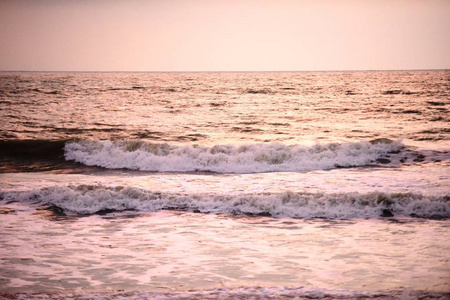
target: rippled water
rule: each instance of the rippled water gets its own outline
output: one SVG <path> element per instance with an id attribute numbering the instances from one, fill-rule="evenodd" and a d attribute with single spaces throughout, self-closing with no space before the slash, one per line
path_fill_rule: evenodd
<path id="1" fill-rule="evenodd" d="M 235 142 L 249 142 L 280 141 L 293 142 L 322 140 L 327 141 L 401 137 L 416 140 L 448 140 L 450 133 L 448 127 L 448 103 L 450 95 L 450 75 L 448 71 L 425 72 L 385 72 L 259 73 L 76 73 L 21 73 L 17 74 L 2 73 L 0 79 L 1 115 L 2 123 L 0 136 L 4 138 L 41 139 L 91 138 L 96 139 L 141 139 L 170 142 L 193 142 L 215 144 Z"/>
<path id="2" fill-rule="evenodd" d="M 208 298 L 341 298 L 376 297 L 382 299 L 432 297 L 444 299 L 450 294 L 450 233 L 450 132 L 449 127 L 450 71 L 418 71 L 409 72 L 207 73 L 0 73 L 0 295 L 18 298 L 164 298 L 183 299 Z"/>

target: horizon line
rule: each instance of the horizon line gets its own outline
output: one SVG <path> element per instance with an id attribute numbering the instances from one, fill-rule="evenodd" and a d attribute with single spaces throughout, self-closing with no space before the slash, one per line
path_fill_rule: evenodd
<path id="1" fill-rule="evenodd" d="M 111 71 L 99 70 L 94 71 L 82 70 L 0 70 L 0 73 L 14 73 L 12 72 L 35 73 L 285 73 L 318 72 L 390 72 L 413 71 L 449 71 L 450 68 L 426 68 L 422 69 L 345 69 L 341 70 L 337 69 L 333 70 L 275 70 L 253 71 L 242 71 L 244 70 L 236 71 L 237 70 L 229 71 L 210 71 L 206 70 L 194 71 L 184 70 L 180 71 L 176 70 L 158 71 L 153 70 L 151 71 L 131 71 L 115 70 Z"/>

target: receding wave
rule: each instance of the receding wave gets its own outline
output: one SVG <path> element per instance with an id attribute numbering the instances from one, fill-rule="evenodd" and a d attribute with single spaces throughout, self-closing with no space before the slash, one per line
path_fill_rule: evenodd
<path id="1" fill-rule="evenodd" d="M 165 144 L 158 144 L 141 141 L 122 141 L 118 142 L 106 141 L 94 141 L 86 140 L 74 142 L 70 142 L 65 145 L 65 158 L 90 166 L 98 166 L 111 169 L 126 169 L 163 172 L 179 172 L 206 171 L 222 173 L 289 172 L 362 166 L 375 162 L 386 154 L 398 152 L 403 146 L 401 142 L 384 139 L 378 141 L 341 143 L 316 144 L 311 146 L 297 145 L 286 145 L 279 143 L 239 145 L 218 145 L 211 147 L 196 145 L 180 146 Z"/>
<path id="2" fill-rule="evenodd" d="M 188 194 L 153 191 L 129 186 L 79 185 L 77 186 L 54 186 L 26 192 L 6 192 L 0 193 L 0 197 L 5 203 L 17 201 L 30 204 L 52 208 L 61 213 L 72 215 L 87 215 L 123 211 L 153 212 L 163 210 L 183 210 L 207 213 L 242 214 L 271 216 L 276 217 L 341 219 L 385 217 L 413 217 L 446 219 L 450 217 L 450 196 L 425 196 L 420 194 L 375 192 L 367 193 L 297 193 L 290 191 L 286 191 L 279 193 L 260 193 L 231 195 L 227 194 Z"/>

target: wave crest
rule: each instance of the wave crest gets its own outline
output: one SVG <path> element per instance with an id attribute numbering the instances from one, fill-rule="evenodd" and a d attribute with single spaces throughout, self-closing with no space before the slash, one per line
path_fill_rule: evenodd
<path id="1" fill-rule="evenodd" d="M 65 145 L 65 158 L 90 166 L 98 166 L 110 169 L 127 169 L 162 172 L 181 172 L 204 171 L 223 173 L 287 172 L 305 171 L 321 169 L 330 169 L 340 167 L 350 167 L 367 165 L 376 161 L 379 157 L 391 152 L 399 151 L 403 145 L 400 141 L 384 140 L 375 142 L 365 142 L 316 144 L 311 146 L 295 145 L 285 145 L 280 143 L 237 145 L 218 145 L 210 147 L 196 145 L 180 146 L 165 144 L 159 144 L 141 141 L 122 141 L 118 142 L 106 141 L 94 141 L 86 140 L 74 142 L 70 142 Z"/>
<path id="2" fill-rule="evenodd" d="M 210 213 L 243 214 L 298 218 L 316 218 L 339 219 L 399 216 L 406 217 L 437 218 L 450 218 L 450 196 L 427 196 L 409 193 L 394 193 L 374 192 L 362 194 L 357 192 L 328 194 L 324 193 L 298 193 L 287 191 L 280 193 L 240 194 L 236 195 L 220 194 L 187 194 L 153 191 L 127 186 L 121 186 L 109 187 L 101 185 L 79 185 L 77 186 L 54 186 L 26 192 L 14 192 L 0 193 L 0 198 L 4 201 L 16 201 L 35 204 L 40 206 L 55 207 L 67 214 L 84 215 L 96 214 L 104 212 L 123 211 L 130 210 L 142 212 L 152 212 L 169 209 L 176 210 L 185 210 Z"/>

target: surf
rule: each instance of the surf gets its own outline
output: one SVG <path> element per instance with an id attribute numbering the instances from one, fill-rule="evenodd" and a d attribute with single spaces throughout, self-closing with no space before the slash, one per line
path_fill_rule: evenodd
<path id="1" fill-rule="evenodd" d="M 318 143 L 308 146 L 298 144 L 292 145 L 287 145 L 280 143 L 258 143 L 237 145 L 233 144 L 217 145 L 213 146 L 160 144 L 143 141 L 134 141 L 84 140 L 66 143 L 64 148 L 66 160 L 77 162 L 90 166 L 98 166 L 109 169 L 126 169 L 159 172 L 190 172 L 201 171 L 221 173 L 249 173 L 272 172 L 297 172 L 361 166 L 379 162 L 384 155 L 399 152 L 404 146 L 400 140 L 394 141 L 386 139 L 381 139 L 374 141 L 367 141 L 340 143 Z"/>
<path id="2" fill-rule="evenodd" d="M 277 193 L 248 193 L 244 192 L 237 194 L 205 193 L 181 193 L 150 190 L 129 186 L 106 186 L 101 184 L 93 185 L 80 184 L 82 185 L 53 186 L 27 191 L 0 193 L 0 200 L 5 203 L 16 202 L 25 203 L 50 209 L 59 214 L 76 215 L 88 215 L 127 211 L 146 212 L 153 212 L 163 210 L 176 210 L 235 215 L 241 214 L 306 219 L 316 218 L 335 219 L 349 219 L 387 217 L 412 217 L 438 219 L 446 219 L 450 217 L 450 197 L 445 195 L 437 196 L 424 195 L 417 193 L 397 193 L 376 191 L 365 193 L 352 192 L 346 193 L 322 193 L 295 192 L 288 190 Z"/>

